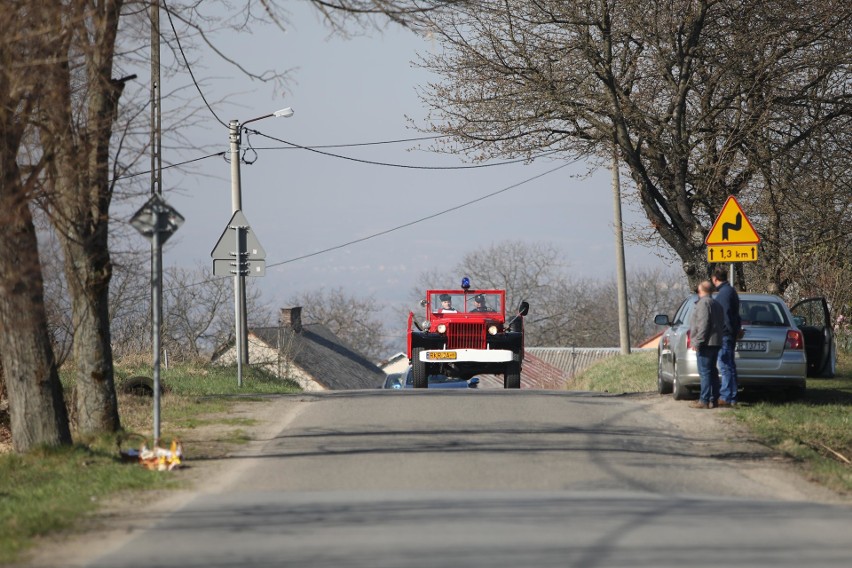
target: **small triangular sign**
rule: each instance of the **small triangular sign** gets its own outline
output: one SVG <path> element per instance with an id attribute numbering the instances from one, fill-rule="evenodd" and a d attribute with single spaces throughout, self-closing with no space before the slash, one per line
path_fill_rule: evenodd
<path id="1" fill-rule="evenodd" d="M 705 240 L 705 245 L 737 245 L 756 244 L 760 242 L 760 238 L 738 202 L 734 196 L 729 196 Z"/>
<path id="2" fill-rule="evenodd" d="M 249 223 L 241 210 L 236 210 L 229 221 L 211 253 L 211 257 L 215 260 L 222 260 L 233 259 L 236 255 L 236 244 L 235 235 L 232 231 L 234 227 L 240 227 L 244 229 L 245 243 L 246 250 L 242 251 L 247 254 L 246 258 L 256 260 L 265 260 L 266 256 L 265 251 L 259 242 L 256 236 L 249 226 Z"/>

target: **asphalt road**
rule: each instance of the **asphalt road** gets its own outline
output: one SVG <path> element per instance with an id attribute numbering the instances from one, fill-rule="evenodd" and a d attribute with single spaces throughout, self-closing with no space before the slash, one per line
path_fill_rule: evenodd
<path id="1" fill-rule="evenodd" d="M 202 567 L 206 568 L 315 567 L 635 567 L 694 566 L 849 567 L 852 557 L 852 504 L 803 480 L 768 450 L 746 439 L 720 411 L 700 411 L 658 396 L 616 396 L 544 391 L 405 391 L 377 390 L 283 397 L 263 406 L 266 420 L 257 442 L 210 471 L 198 487 L 88 544 L 88 554 L 67 554 L 66 565 L 106 568 Z"/>

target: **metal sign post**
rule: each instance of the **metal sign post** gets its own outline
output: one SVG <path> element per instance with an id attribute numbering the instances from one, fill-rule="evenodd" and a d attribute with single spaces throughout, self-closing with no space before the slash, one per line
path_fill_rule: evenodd
<path id="1" fill-rule="evenodd" d="M 152 260 L 151 279 L 152 301 L 153 391 L 154 406 L 153 411 L 153 445 L 158 446 L 160 437 L 160 363 L 162 306 L 162 246 L 179 227 L 183 223 L 184 219 L 177 211 L 167 204 L 159 194 L 154 194 L 145 205 L 136 212 L 130 221 L 131 225 L 152 243 Z"/>
<path id="2" fill-rule="evenodd" d="M 216 276 L 234 276 L 235 304 L 235 347 L 237 363 L 237 376 L 238 386 L 242 387 L 242 365 L 248 363 L 247 331 L 245 297 L 245 276 L 265 276 L 265 251 L 255 236 L 242 212 L 238 210 L 233 215 L 211 253 L 214 262 L 213 271 Z M 236 234 L 230 239 L 228 233 L 232 229 Z"/>

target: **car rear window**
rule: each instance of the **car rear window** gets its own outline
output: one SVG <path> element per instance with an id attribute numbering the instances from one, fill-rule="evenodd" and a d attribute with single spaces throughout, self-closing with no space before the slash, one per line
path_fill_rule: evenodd
<path id="1" fill-rule="evenodd" d="M 749 301 L 743 300 L 740 304 L 740 317 L 743 325 L 754 325 L 785 326 L 789 325 L 787 318 L 782 306 L 778 303 L 769 301 Z"/>

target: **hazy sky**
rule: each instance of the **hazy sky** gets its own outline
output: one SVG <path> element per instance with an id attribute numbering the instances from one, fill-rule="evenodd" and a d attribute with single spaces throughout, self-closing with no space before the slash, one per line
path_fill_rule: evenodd
<path id="1" fill-rule="evenodd" d="M 354 296 L 372 296 L 382 305 L 403 305 L 422 270 L 452 266 L 468 251 L 509 240 L 550 243 L 563 252 L 575 275 L 604 279 L 616 274 L 611 173 L 605 169 L 586 177 L 588 166 L 580 162 L 547 174 L 571 158 L 543 159 L 531 165 L 518 164 L 472 169 L 419 169 L 470 165 L 455 156 L 444 156 L 417 149 L 418 142 L 321 149 L 343 158 L 294 149 L 256 135 L 242 138 L 243 147 L 277 147 L 248 155 L 256 162 L 241 167 L 243 212 L 266 253 L 266 276 L 258 279 L 265 301 L 282 308 L 289 297 L 308 289 L 341 287 Z M 425 136 L 410 127 L 410 119 L 419 124 L 426 112 L 417 96 L 416 87 L 434 78 L 411 64 L 417 52 L 438 48 L 434 43 L 397 28 L 348 40 L 332 38 L 309 6 L 300 1 L 292 8 L 292 24 L 285 33 L 271 27 L 252 34 L 219 36 L 229 55 L 257 73 L 270 68 L 292 70 L 288 94 L 276 93 L 273 85 L 251 81 L 210 54 L 193 71 L 202 81 L 205 96 L 220 119 L 246 121 L 290 105 L 296 113 L 290 118 L 270 118 L 248 125 L 262 133 L 303 146 L 375 143 Z M 163 265 L 191 267 L 200 262 L 212 268 L 211 252 L 231 217 L 231 166 L 220 157 L 199 161 L 188 175 L 164 170 L 164 198 L 187 219 L 168 244 Z M 208 127 L 188 129 L 184 134 L 197 145 L 217 145 L 215 151 L 228 150 L 228 130 L 209 112 Z M 652 250 L 627 245 L 627 269 L 666 266 Z M 430 216 L 434 217 L 388 233 L 301 260 L 292 260 L 369 237 Z M 191 83 L 187 75 L 165 81 L 163 92 Z M 624 203 L 625 223 L 643 219 L 634 205 Z M 170 155 L 166 149 L 165 162 L 191 159 L 193 154 Z M 451 282 L 434 282 L 435 287 L 457 286 L 460 275 Z M 479 198 L 474 204 L 439 214 Z M 403 166 L 366 164 L 353 159 Z M 216 103 L 226 97 L 230 104 Z"/>

